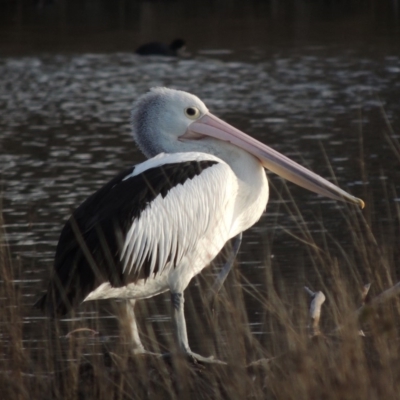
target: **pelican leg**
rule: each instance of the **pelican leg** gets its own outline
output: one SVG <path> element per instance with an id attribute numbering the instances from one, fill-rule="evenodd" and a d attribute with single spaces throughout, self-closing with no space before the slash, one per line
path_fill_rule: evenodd
<path id="1" fill-rule="evenodd" d="M 141 354 L 146 352 L 140 338 L 138 328 L 137 321 L 134 312 L 134 308 L 136 300 L 127 300 L 125 303 L 127 319 L 128 328 L 129 336 L 128 338 L 131 344 L 133 354 Z"/>
<path id="2" fill-rule="evenodd" d="M 186 322 L 184 314 L 184 296 L 182 292 L 171 292 L 172 312 L 172 319 L 174 326 L 175 335 L 179 349 L 191 359 L 195 361 L 211 363 L 227 364 L 223 362 L 214 358 L 213 356 L 209 357 L 204 357 L 191 351 L 188 341 L 187 333 Z"/>
<path id="3" fill-rule="evenodd" d="M 161 354 L 153 353 L 146 350 L 145 349 L 141 341 L 139 334 L 138 326 L 134 311 L 136 300 L 130 299 L 117 304 L 119 308 L 119 316 L 121 331 L 130 345 L 132 354 L 136 355 L 141 354 L 145 354 L 161 356 Z"/>
<path id="4" fill-rule="evenodd" d="M 124 341 L 130 343 L 132 352 L 134 354 L 140 354 L 146 352 L 142 343 L 140 339 L 136 318 L 134 312 L 134 308 L 136 300 L 125 300 L 118 302 L 114 302 L 114 306 L 116 314 L 118 317 L 120 327 L 120 331 Z"/>
<path id="5" fill-rule="evenodd" d="M 240 233 L 232 239 L 234 239 L 233 246 L 227 261 L 218 275 L 210 291 L 209 300 L 211 300 L 213 296 L 217 294 L 221 288 L 229 273 L 233 265 L 241 245 L 242 239 L 242 233 Z"/>

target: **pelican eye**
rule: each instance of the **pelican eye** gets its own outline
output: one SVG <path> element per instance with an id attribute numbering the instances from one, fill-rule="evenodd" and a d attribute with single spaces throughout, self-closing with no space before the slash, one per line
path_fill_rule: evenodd
<path id="1" fill-rule="evenodd" d="M 200 110 L 195 107 L 189 107 L 185 109 L 185 114 L 188 118 L 193 119 L 193 120 L 198 118 L 200 115 Z"/>

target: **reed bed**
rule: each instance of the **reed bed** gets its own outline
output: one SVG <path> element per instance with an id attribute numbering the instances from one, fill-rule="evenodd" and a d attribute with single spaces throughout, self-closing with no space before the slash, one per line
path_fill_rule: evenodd
<path id="1" fill-rule="evenodd" d="M 188 290 L 185 313 L 190 316 L 189 333 L 193 350 L 205 355 L 213 354 L 228 365 L 194 364 L 175 355 L 172 337 L 155 331 L 143 316 L 160 313 L 160 303 L 152 300 L 138 302 L 142 333 L 147 349 L 157 352 L 171 351 L 171 356 L 162 358 L 148 355 L 131 356 L 123 333 L 115 340 L 104 340 L 97 334 L 102 328 L 98 319 L 73 318 L 62 323 L 44 318 L 34 346 L 32 340 L 25 341 L 24 316 L 37 312 L 23 304 L 21 291 L 15 283 L 15 275 L 21 267 L 9 252 L 4 231 L 0 230 L 0 267 L 1 271 L 0 300 L 0 391 L 2 399 L 178 399 L 398 399 L 400 391 L 400 302 L 396 290 L 386 292 L 399 281 L 397 261 L 399 253 L 394 238 L 398 238 L 400 207 L 388 206 L 386 213 L 391 226 L 383 228 L 373 219 L 374 207 L 361 212 L 346 206 L 338 207 L 339 217 L 346 221 L 350 243 L 345 248 L 322 225 L 319 234 L 309 232 L 294 201 L 284 210 L 297 217 L 299 229 L 293 234 L 306 250 L 302 263 L 315 272 L 318 278 L 311 290 L 324 292 L 326 300 L 321 309 L 321 317 L 316 330 L 309 312 L 310 298 L 302 287 L 294 288 L 280 276 L 274 276 L 270 256 L 265 259 L 265 279 L 261 287 L 252 285 L 239 267 L 233 270 L 219 294 L 210 301 L 208 297 L 212 277 L 202 274 Z M 249 323 L 249 301 L 259 310 L 260 329 L 265 335 L 255 336 Z M 387 138 L 396 154 L 400 154 L 400 145 L 388 134 Z M 397 196 L 393 187 L 383 187 L 388 199 Z M 373 194 L 365 190 L 366 204 L 374 204 Z M 85 306 L 96 315 L 99 303 Z M 368 283 L 372 284 L 367 297 L 363 286 Z M 271 247 L 266 237 L 265 249 Z M 171 329 L 166 322 L 166 331 Z M 162 307 L 169 308 L 164 301 Z"/>
<path id="2" fill-rule="evenodd" d="M 400 375 L 399 328 L 400 304 L 397 296 L 393 296 L 374 306 L 373 299 L 397 282 L 395 261 L 391 249 L 380 246 L 368 229 L 367 223 L 360 213 L 351 212 L 349 223 L 354 229 L 354 242 L 357 246 L 357 254 L 348 255 L 343 248 L 343 259 L 332 258 L 327 250 L 314 242 L 310 232 L 304 231 L 302 240 L 308 242 L 310 257 L 316 268 L 326 268 L 319 288 L 326 295 L 327 301 L 322 308 L 320 333 L 310 331 L 309 298 L 300 290 L 294 294 L 270 274 L 267 264 L 264 290 L 243 284 L 245 280 L 238 269 L 234 270 L 220 293 L 210 304 L 204 294 L 210 286 L 206 279 L 199 279 L 186 304 L 187 313 L 192 316 L 191 327 L 193 339 L 202 354 L 215 354 L 218 358 L 227 361 L 227 365 L 195 365 L 179 357 L 131 356 L 123 339 L 104 344 L 96 335 L 99 329 L 98 322 L 77 320 L 61 326 L 59 322 L 43 319 L 43 327 L 37 341 L 42 344 L 41 350 L 25 345 L 23 317 L 33 311 L 22 305 L 20 292 L 14 283 L 12 258 L 2 236 L 1 257 L 0 319 L 1 329 L 0 391 L 3 399 L 111 399 L 178 398 L 213 399 L 288 399 L 292 398 L 361 399 L 397 398 L 400 391 Z M 248 323 L 246 296 L 256 301 L 262 316 L 262 329 L 269 334 L 261 341 L 255 338 Z M 174 348 L 167 338 L 161 339 L 146 324 L 142 329 L 148 345 L 154 352 Z M 359 316 L 355 311 L 362 305 L 361 294 L 366 277 L 372 284 L 370 299 Z M 140 314 L 157 313 L 152 300 L 141 303 Z M 195 305 L 201 302 L 201 313 Z M 332 245 L 326 237 L 327 246 Z"/>

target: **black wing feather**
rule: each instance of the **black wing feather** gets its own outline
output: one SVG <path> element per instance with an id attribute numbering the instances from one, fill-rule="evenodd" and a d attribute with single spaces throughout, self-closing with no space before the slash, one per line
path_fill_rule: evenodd
<path id="1" fill-rule="evenodd" d="M 134 275 L 124 276 L 120 256 L 126 235 L 134 219 L 138 218 L 145 208 L 159 195 L 165 197 L 172 188 L 198 175 L 205 169 L 217 162 L 204 160 L 170 164 L 149 169 L 135 176 L 127 178 L 132 172 L 132 168 L 121 173 L 83 202 L 73 213 L 62 230 L 56 251 L 53 274 L 48 287 L 47 293 L 39 299 L 35 306 L 46 311 L 52 316 L 65 314 L 73 307 L 83 301 L 88 294 L 101 284 L 108 281 L 116 288 L 149 276 L 151 259 L 147 259 L 139 272 Z"/>

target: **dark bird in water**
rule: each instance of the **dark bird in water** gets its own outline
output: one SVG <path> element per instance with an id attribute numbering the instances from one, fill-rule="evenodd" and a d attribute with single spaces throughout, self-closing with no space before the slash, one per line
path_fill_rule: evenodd
<path id="1" fill-rule="evenodd" d="M 138 47 L 135 52 L 140 55 L 148 55 L 171 56 L 183 56 L 186 46 L 185 40 L 180 39 L 176 39 L 171 42 L 171 44 L 169 45 L 159 42 L 152 42 L 144 44 Z"/>

